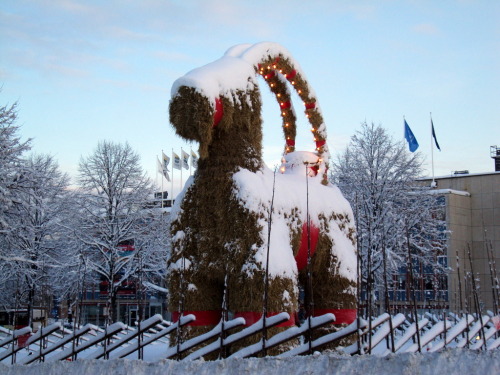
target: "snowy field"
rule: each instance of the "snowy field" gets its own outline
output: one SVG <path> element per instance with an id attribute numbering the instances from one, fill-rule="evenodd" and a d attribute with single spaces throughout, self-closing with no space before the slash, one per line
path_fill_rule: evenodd
<path id="1" fill-rule="evenodd" d="M 233 374 L 271 374 L 275 375 L 314 374 L 364 375 L 371 374 L 431 374 L 496 375 L 500 374 L 500 354 L 498 350 L 486 351 L 474 351 L 463 349 L 450 349 L 437 353 L 415 354 L 402 354 L 390 355 L 383 358 L 367 355 L 351 357 L 347 356 L 319 354 L 310 356 L 300 356 L 284 359 L 269 357 L 261 359 L 231 359 L 215 361 L 192 361 L 180 362 L 169 360 L 150 362 L 126 359 L 122 360 L 81 360 L 74 362 L 66 362 L 44 363 L 24 366 L 20 365 L 9 366 L 0 364 L 0 375 L 56 375 L 60 374 L 83 375 L 131 374 L 136 375 L 145 375 L 190 374 L 194 375 Z"/>

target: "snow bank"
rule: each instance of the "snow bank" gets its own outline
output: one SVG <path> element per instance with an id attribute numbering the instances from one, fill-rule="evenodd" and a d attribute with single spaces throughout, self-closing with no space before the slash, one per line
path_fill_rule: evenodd
<path id="1" fill-rule="evenodd" d="M 135 360 L 93 360 L 70 362 L 45 363 L 26 366 L 20 365 L 8 366 L 0 364 L 0 373 L 6 375 L 33 375 L 46 374 L 99 375 L 118 374 L 149 375 L 188 374 L 195 375 L 232 374 L 236 375 L 245 374 L 271 374 L 275 375 L 312 374 L 340 374 L 344 375 L 365 374 L 467 374 L 498 375 L 500 367 L 500 357 L 497 351 L 474 351 L 462 349 L 452 349 L 438 353 L 390 355 L 384 358 L 366 355 L 353 357 L 330 354 L 325 355 L 300 356 L 283 359 L 271 357 L 260 359 L 230 359 L 206 362 L 202 361 L 193 361 L 179 362 L 168 360 L 152 363 Z"/>

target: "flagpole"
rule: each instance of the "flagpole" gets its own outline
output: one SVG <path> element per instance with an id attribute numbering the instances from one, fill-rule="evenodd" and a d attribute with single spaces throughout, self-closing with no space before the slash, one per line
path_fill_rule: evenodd
<path id="1" fill-rule="evenodd" d="M 164 201 L 163 190 L 164 192 L 163 181 L 164 177 L 163 173 L 162 173 L 161 176 L 161 208 L 165 207 L 164 206 Z M 161 158 L 162 162 L 162 171 L 163 172 L 164 164 L 163 157 L 163 148 L 162 150 L 162 154 Z"/>
<path id="2" fill-rule="evenodd" d="M 430 136 L 431 142 L 431 156 L 432 174 L 432 178 L 431 187 L 435 187 L 436 185 L 435 181 L 434 166 L 433 147 L 433 143 L 432 145 L 433 140 L 432 125 L 432 114 L 430 111 L 430 117 L 431 133 L 430 131 L 431 138 Z"/>
<path id="3" fill-rule="evenodd" d="M 181 175 L 180 191 L 182 191 L 183 184 L 182 177 L 183 161 L 183 150 L 181 146 L 181 152 L 180 159 L 181 157 L 180 161 L 181 163 L 180 167 Z"/>
<path id="4" fill-rule="evenodd" d="M 192 160 L 192 156 L 193 152 L 192 153 L 192 149 L 190 146 L 190 155 L 191 161 L 189 167 L 190 177 L 192 174 L 192 164 L 193 164 Z"/>
<path id="5" fill-rule="evenodd" d="M 157 181 L 157 177 L 159 172 L 158 170 L 158 166 L 157 164 L 157 168 L 156 166 L 157 171 L 155 179 L 155 190 L 158 185 Z M 157 163 L 158 163 L 158 159 L 159 160 L 157 155 Z"/>
<path id="6" fill-rule="evenodd" d="M 173 206 L 174 195 L 173 188 L 174 175 L 173 175 L 175 167 L 174 169 L 175 158 L 174 160 L 173 155 L 173 147 L 172 149 L 172 161 L 173 159 L 172 166 L 172 171 L 171 188 L 171 206 Z"/>

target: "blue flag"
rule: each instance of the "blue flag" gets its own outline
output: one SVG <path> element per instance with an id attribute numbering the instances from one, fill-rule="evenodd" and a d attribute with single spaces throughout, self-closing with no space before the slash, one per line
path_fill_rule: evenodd
<path id="1" fill-rule="evenodd" d="M 432 119 L 431 118 L 432 134 L 432 135 L 434 139 L 436 146 L 437 147 L 440 152 L 441 150 L 437 140 L 434 128 Z"/>
<path id="2" fill-rule="evenodd" d="M 415 137 L 406 121 L 407 120 L 404 120 L 405 130 L 405 138 L 407 141 L 409 145 L 409 149 L 411 152 L 415 152 L 418 149 L 419 145 Z"/>

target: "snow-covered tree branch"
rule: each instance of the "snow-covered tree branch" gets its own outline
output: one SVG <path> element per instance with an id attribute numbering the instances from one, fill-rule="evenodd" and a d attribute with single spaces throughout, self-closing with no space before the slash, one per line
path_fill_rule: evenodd
<path id="1" fill-rule="evenodd" d="M 363 123 L 360 131 L 355 134 L 346 150 L 338 157 L 333 166 L 333 181 L 337 183 L 352 206 L 356 217 L 358 232 L 358 244 L 361 257 L 362 282 L 373 290 L 377 289 L 382 290 L 384 271 L 384 251 L 386 260 L 385 268 L 389 276 L 397 272 L 398 267 L 407 266 L 409 244 L 413 261 L 438 267 L 437 256 L 441 254 L 445 242 L 443 222 L 439 214 L 441 207 L 437 201 L 437 197 L 428 194 L 428 189 L 417 185 L 416 181 L 421 175 L 422 160 L 420 154 L 407 152 L 404 142 L 395 142 L 382 127 Z"/>
<path id="2" fill-rule="evenodd" d="M 26 303 L 28 310 L 28 318 L 31 319 L 35 298 L 51 298 L 49 274 L 51 267 L 60 263 L 61 255 L 65 250 L 61 245 L 65 237 L 64 229 L 60 224 L 67 219 L 69 203 L 71 195 L 67 189 L 69 184 L 68 176 L 60 172 L 57 164 L 50 155 L 31 155 L 18 166 L 16 191 L 10 207 L 4 212 L 4 216 L 9 224 L 9 230 L 5 232 L 3 239 L 3 259 L 2 276 L 8 284 L 16 284 L 15 291 L 24 297 L 19 300 Z M 13 289 L 7 288 L 2 295 L 9 301 L 17 297 L 11 293 Z"/>
<path id="3" fill-rule="evenodd" d="M 147 203 L 153 195 L 153 186 L 140 167 L 138 154 L 134 152 L 128 144 L 120 144 L 104 141 L 99 143 L 93 154 L 80 160 L 78 182 L 80 186 L 80 196 L 79 200 L 81 221 L 76 230 L 78 238 L 85 246 L 83 254 L 90 269 L 97 274 L 107 287 L 109 320 L 115 321 L 117 316 L 115 309 L 118 288 L 124 281 L 133 277 L 137 272 L 139 264 L 138 260 L 141 253 L 141 242 L 143 237 L 150 234 L 151 221 L 148 217 Z"/>

